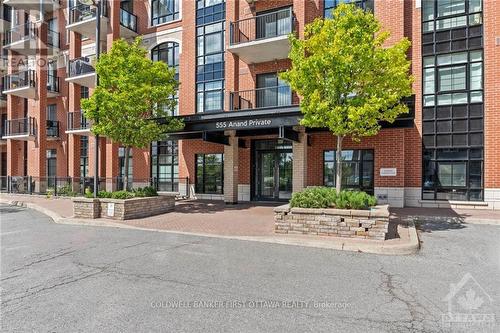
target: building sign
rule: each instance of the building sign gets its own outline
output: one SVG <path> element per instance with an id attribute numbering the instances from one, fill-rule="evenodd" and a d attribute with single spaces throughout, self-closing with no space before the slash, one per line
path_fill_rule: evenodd
<path id="1" fill-rule="evenodd" d="M 114 215 L 115 208 L 115 204 L 113 203 L 107 203 L 107 216 L 113 217 Z"/>
<path id="2" fill-rule="evenodd" d="M 397 174 L 397 168 L 380 168 L 380 176 L 384 177 L 391 176 L 396 176 Z"/>
<path id="3" fill-rule="evenodd" d="M 217 129 L 244 129 L 251 128 L 268 127 L 272 126 L 272 119 L 248 119 L 250 120 L 232 121 L 220 121 L 215 123 L 216 130 Z"/>

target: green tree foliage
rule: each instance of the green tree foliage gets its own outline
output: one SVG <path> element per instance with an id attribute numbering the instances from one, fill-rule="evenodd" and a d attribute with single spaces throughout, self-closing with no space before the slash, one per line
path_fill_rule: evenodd
<path id="1" fill-rule="evenodd" d="M 354 5 L 343 4 L 334 9 L 332 19 L 318 19 L 305 27 L 303 40 L 291 35 L 291 50 L 289 54 L 293 67 L 280 75 L 301 97 L 300 107 L 303 114 L 302 125 L 309 127 L 326 127 L 337 137 L 337 167 L 341 161 L 342 140 L 347 136 L 358 142 L 362 137 L 376 135 L 380 129 L 380 121 L 393 122 L 400 114 L 409 112 L 407 106 L 401 103 L 402 98 L 411 95 L 413 78 L 409 73 L 411 61 L 407 60 L 406 53 L 412 44 L 405 38 L 390 47 L 385 47 L 384 42 L 389 38 L 389 32 L 380 32 L 381 26 L 372 13 L 364 11 Z M 341 168 L 336 167 L 336 189 L 340 192 Z"/>
<path id="2" fill-rule="evenodd" d="M 124 184 L 128 184 L 128 168 L 130 147 L 147 148 L 152 141 L 164 139 L 166 133 L 184 128 L 182 121 L 172 116 L 170 110 L 174 109 L 176 102 L 172 97 L 178 88 L 178 83 L 175 79 L 175 70 L 163 62 L 153 62 L 148 56 L 147 50 L 141 47 L 141 39 L 137 38 L 130 44 L 122 39 L 114 41 L 110 51 L 100 56 L 96 66 L 96 73 L 99 78 L 99 83 L 91 97 L 82 101 L 82 108 L 85 112 L 85 116 L 92 122 L 92 130 L 94 134 L 102 135 L 125 147 L 125 167 Z M 151 118 L 166 118 L 165 123 L 160 124 Z"/>

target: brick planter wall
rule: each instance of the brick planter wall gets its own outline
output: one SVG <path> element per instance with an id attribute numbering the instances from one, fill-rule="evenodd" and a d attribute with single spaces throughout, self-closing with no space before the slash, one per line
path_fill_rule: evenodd
<path id="1" fill-rule="evenodd" d="M 175 206 L 175 198 L 178 193 L 162 193 L 157 196 L 153 197 L 136 198 L 128 199 L 112 199 L 102 198 L 98 199 L 76 198 L 73 199 L 74 216 L 82 218 L 96 218 L 100 217 L 118 220 L 124 220 L 140 218 L 166 213 L 174 210 Z"/>
<path id="2" fill-rule="evenodd" d="M 288 204 L 274 208 L 275 216 L 275 232 L 282 234 L 306 234 L 326 236 L 356 238 L 381 240 L 385 240 L 388 231 L 389 219 L 389 215 L 388 206 L 377 206 L 369 210 L 329 209 L 290 208 Z"/>
<path id="3" fill-rule="evenodd" d="M 74 217 L 79 218 L 87 218 L 94 219 L 100 217 L 100 206 L 99 199 L 85 198 L 73 198 L 73 207 Z"/>

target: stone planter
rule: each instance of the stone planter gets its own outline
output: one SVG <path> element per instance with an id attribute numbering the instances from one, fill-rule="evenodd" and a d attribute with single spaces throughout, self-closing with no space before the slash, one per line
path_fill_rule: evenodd
<path id="1" fill-rule="evenodd" d="M 96 218 L 100 217 L 118 220 L 124 220 L 142 218 L 162 214 L 175 210 L 175 198 L 177 193 L 170 193 L 161 192 L 158 196 L 152 197 L 135 198 L 127 199 L 115 199 L 101 198 L 97 199 L 77 198 L 73 198 L 74 216 L 84 218 Z"/>
<path id="2" fill-rule="evenodd" d="M 100 217 L 100 204 L 99 199 L 86 198 L 82 198 L 78 197 L 79 198 L 72 198 L 73 203 L 73 207 L 74 217 L 79 218 L 87 218 L 94 219 Z"/>
<path id="3" fill-rule="evenodd" d="M 381 240 L 385 240 L 388 231 L 389 219 L 388 205 L 380 205 L 368 210 L 332 209 L 290 208 L 288 204 L 274 208 L 275 216 L 275 232 L 282 234 L 305 234 L 327 236 Z"/>

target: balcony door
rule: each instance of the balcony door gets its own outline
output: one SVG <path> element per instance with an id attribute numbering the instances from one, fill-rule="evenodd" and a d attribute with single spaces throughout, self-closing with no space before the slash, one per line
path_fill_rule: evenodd
<path id="1" fill-rule="evenodd" d="M 291 90 L 285 81 L 281 80 L 276 73 L 270 73 L 264 74 L 257 75 L 256 104 L 257 108 L 270 107 L 275 107 L 291 105 Z"/>
<path id="2" fill-rule="evenodd" d="M 262 39 L 275 37 L 285 35 L 291 33 L 291 8 L 281 8 L 283 9 L 269 11 L 257 14 L 256 19 L 256 39 Z"/>

